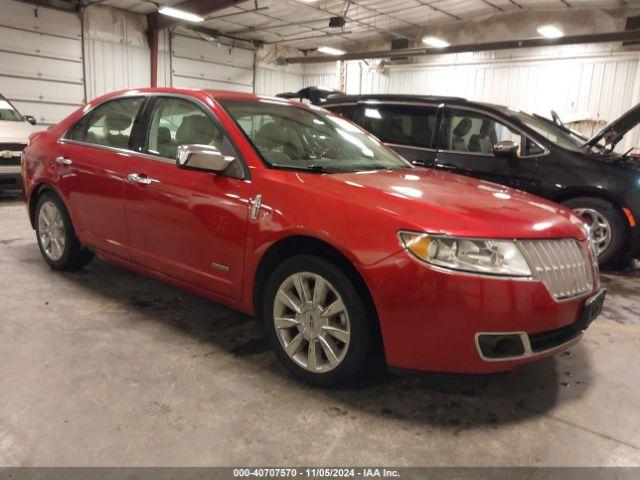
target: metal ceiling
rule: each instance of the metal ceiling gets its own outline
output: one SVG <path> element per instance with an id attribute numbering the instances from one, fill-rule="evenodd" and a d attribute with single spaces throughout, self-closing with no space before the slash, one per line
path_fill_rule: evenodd
<path id="1" fill-rule="evenodd" d="M 412 31 L 447 23 L 470 20 L 487 15 L 528 10 L 540 10 L 600 7 L 609 8 L 624 6 L 634 1 L 623 0 L 395 0 L 248 0 L 235 6 L 219 10 L 209 16 L 200 26 L 245 39 L 269 43 L 277 43 L 301 49 L 311 49 L 321 45 L 339 44 L 348 41 L 360 41 L 380 37 L 413 39 Z M 106 5 L 145 14 L 157 11 L 157 5 L 178 5 L 182 0 L 83 0 L 84 5 L 95 4 Z M 329 17 L 342 16 L 346 18 L 346 25 L 342 28 L 329 28 Z"/>

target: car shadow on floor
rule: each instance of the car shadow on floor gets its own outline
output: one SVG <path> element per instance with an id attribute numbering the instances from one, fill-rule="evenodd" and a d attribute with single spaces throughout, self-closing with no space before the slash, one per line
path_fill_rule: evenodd
<path id="1" fill-rule="evenodd" d="M 125 307 L 120 322 L 160 322 L 206 347 L 195 357 L 231 355 L 245 363 L 248 369 L 273 378 L 273 383 L 289 389 L 304 389 L 313 397 L 322 399 L 328 416 L 335 417 L 349 415 L 355 418 L 365 415 L 452 430 L 454 435 L 471 428 L 493 428 L 540 416 L 559 404 L 581 397 L 589 387 L 591 381 L 588 352 L 579 344 L 559 355 L 520 368 L 510 373 L 490 376 L 450 376 L 419 374 L 389 374 L 378 380 L 349 388 L 326 390 L 311 388 L 294 380 L 279 363 L 271 350 L 260 326 L 253 318 L 155 281 L 96 260 L 80 273 L 53 272 L 43 263 L 35 244 L 16 246 L 15 254 L 20 261 L 56 278 L 56 282 L 70 282 L 72 288 L 78 287 L 109 298 Z"/>

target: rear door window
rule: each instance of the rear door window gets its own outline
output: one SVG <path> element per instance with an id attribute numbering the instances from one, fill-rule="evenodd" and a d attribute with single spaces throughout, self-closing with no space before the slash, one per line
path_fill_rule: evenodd
<path id="1" fill-rule="evenodd" d="M 428 106 L 395 105 L 362 104 L 359 123 L 367 130 L 386 143 L 393 144 L 429 148 L 433 147 L 436 120 L 437 108 Z"/>
<path id="2" fill-rule="evenodd" d="M 68 135 L 68 139 L 91 144 L 123 149 L 127 149 L 134 123 L 144 99 L 143 97 L 128 97 L 109 101 L 96 107 L 83 117 L 73 128 Z"/>

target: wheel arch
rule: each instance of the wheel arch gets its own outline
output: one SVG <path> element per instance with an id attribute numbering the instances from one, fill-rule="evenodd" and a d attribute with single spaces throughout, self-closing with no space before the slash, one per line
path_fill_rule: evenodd
<path id="1" fill-rule="evenodd" d="M 36 229 L 35 228 L 35 217 L 37 204 L 39 196 L 43 194 L 44 192 L 49 191 L 55 194 L 65 205 L 68 211 L 68 207 L 62 196 L 60 194 L 50 183 L 43 182 L 36 185 L 31 191 L 29 195 L 27 204 L 29 217 L 32 228 Z"/>
<path id="2" fill-rule="evenodd" d="M 627 250 L 630 248 L 631 238 L 631 228 L 627 219 L 627 217 L 623 209 L 624 203 L 620 198 L 606 190 L 590 187 L 582 187 L 578 188 L 572 188 L 564 190 L 551 199 L 559 204 L 569 200 L 582 197 L 588 197 L 597 198 L 611 203 L 618 214 L 624 226 L 625 232 L 624 249 Z"/>
<path id="3" fill-rule="evenodd" d="M 363 301 L 368 319 L 372 322 L 374 334 L 378 343 L 382 349 L 382 340 L 379 321 L 373 298 L 365 280 L 353 263 L 346 255 L 337 248 L 326 241 L 308 235 L 291 235 L 283 238 L 273 243 L 262 256 L 257 266 L 253 284 L 253 296 L 252 301 L 255 314 L 259 319 L 263 317 L 262 303 L 260 297 L 271 272 L 283 261 L 297 255 L 305 254 L 318 256 L 334 264 L 350 279 Z"/>

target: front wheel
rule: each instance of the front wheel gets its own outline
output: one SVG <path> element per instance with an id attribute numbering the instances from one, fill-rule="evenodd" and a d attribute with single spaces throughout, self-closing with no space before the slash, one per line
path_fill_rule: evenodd
<path id="1" fill-rule="evenodd" d="M 319 386 L 335 386 L 357 381 L 364 372 L 372 352 L 371 343 L 371 330 L 362 301 L 353 284 L 345 274 L 333 264 L 319 257 L 308 255 L 299 255 L 286 260 L 276 269 L 267 282 L 264 298 L 264 317 L 266 329 L 273 347 L 282 362 L 300 379 Z"/>
<path id="2" fill-rule="evenodd" d="M 65 206 L 58 196 L 50 192 L 45 192 L 39 197 L 36 208 L 36 232 L 39 248 L 44 259 L 55 270 L 78 270 L 91 261 L 94 254 L 82 247 L 76 235 L 68 212 Z"/>
<path id="3" fill-rule="evenodd" d="M 621 216 L 612 204 L 605 200 L 599 198 L 585 197 L 580 197 L 565 201 L 564 205 L 573 210 L 574 213 L 586 222 L 590 230 L 590 236 L 598 256 L 598 261 L 600 265 L 605 265 L 613 262 L 622 256 L 625 243 L 625 231 L 624 222 Z"/>

